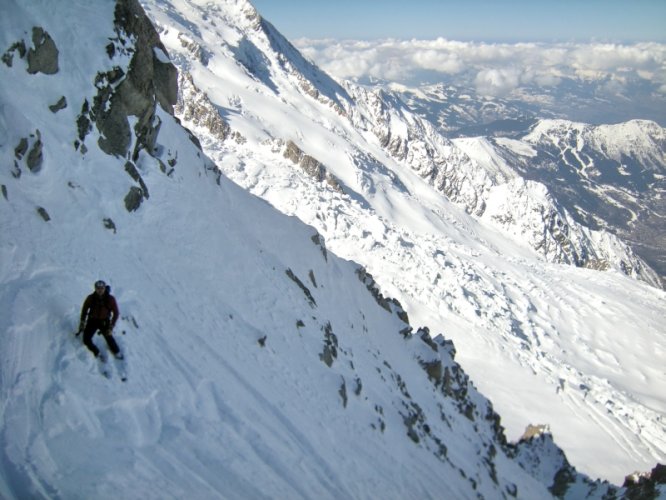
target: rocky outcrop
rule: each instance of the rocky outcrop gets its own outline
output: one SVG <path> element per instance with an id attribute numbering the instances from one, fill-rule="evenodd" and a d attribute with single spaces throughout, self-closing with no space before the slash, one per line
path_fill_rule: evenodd
<path id="1" fill-rule="evenodd" d="M 106 54 L 109 59 L 118 63 L 110 70 L 98 73 L 94 81 L 97 92 L 92 101 L 84 100 L 77 121 L 78 138 L 74 145 L 83 155 L 88 151 L 84 141 L 95 125 L 99 133 L 98 146 L 107 154 L 126 159 L 125 170 L 137 185 L 132 186 L 124 199 L 125 208 L 131 212 L 137 210 L 143 201 L 149 198 L 148 189 L 136 166 L 141 150 L 152 156 L 156 156 L 155 146 L 161 123 L 157 113 L 158 105 L 168 113 L 173 114 L 178 95 L 178 76 L 176 68 L 170 61 L 156 31 L 137 0 L 118 0 L 114 11 L 114 28 L 115 36 L 106 47 Z M 157 159 L 162 171 L 170 175 L 176 160 L 169 161 L 170 170 L 162 160 Z M 67 103 L 61 100 L 51 109 L 55 112 Z M 130 117 L 134 118 L 134 125 L 130 126 Z"/>
<path id="2" fill-rule="evenodd" d="M 140 206 L 144 199 L 144 195 L 142 191 L 139 187 L 132 186 L 127 194 L 124 199 L 124 203 L 126 208 L 128 212 L 132 212 L 137 210 Z"/>
<path id="3" fill-rule="evenodd" d="M 604 481 L 592 481 L 588 478 L 581 476 L 569 462 L 564 453 L 556 446 L 548 425 L 528 425 L 523 435 L 517 443 L 508 445 L 509 455 L 519 462 L 526 471 L 550 485 L 549 490 L 557 498 L 578 498 L 583 495 L 581 492 L 595 493 L 595 498 L 652 499 L 661 498 L 661 494 L 666 493 L 666 466 L 658 463 L 649 473 L 635 473 L 626 477 L 625 481 L 621 488 Z M 544 461 L 543 457 L 550 457 Z"/>
<path id="4" fill-rule="evenodd" d="M 315 300 L 310 291 L 299 278 L 295 275 L 291 269 L 287 269 L 285 272 L 288 277 L 293 281 L 294 281 L 304 294 L 307 300 L 311 307 L 316 308 L 317 305 Z"/>
<path id="5" fill-rule="evenodd" d="M 24 41 L 20 40 L 12 44 L 3 54 L 1 59 L 8 67 L 12 67 L 14 62 L 14 54 L 18 53 L 19 58 L 24 58 L 26 54 L 26 46 Z"/>
<path id="6" fill-rule="evenodd" d="M 322 352 L 319 356 L 321 361 L 327 365 L 330 368 L 338 356 L 338 338 L 333 332 L 330 322 L 328 322 L 322 329 L 324 333 L 324 344 Z"/>
<path id="7" fill-rule="evenodd" d="M 666 494 L 666 466 L 662 464 L 658 464 L 648 473 L 635 473 L 626 477 L 623 486 L 626 492 L 624 497 L 631 500 L 650 499 L 655 499 L 660 498 Z"/>
<path id="8" fill-rule="evenodd" d="M 48 222 L 52 219 L 45 208 L 40 206 L 41 207 L 37 207 L 37 212 L 40 216 L 45 222 Z"/>
<path id="9" fill-rule="evenodd" d="M 192 77 L 189 73 L 181 73 L 178 78 L 179 88 L 178 98 L 174 110 L 178 117 L 190 126 L 201 127 L 205 129 L 210 135 L 221 142 L 226 140 L 231 135 L 231 130 L 228 124 L 224 121 L 216 107 L 212 103 L 206 94 L 197 87 L 194 83 Z"/>
<path id="10" fill-rule="evenodd" d="M 40 27 L 34 27 L 32 33 L 32 39 L 34 47 L 28 50 L 27 58 L 28 62 L 28 72 L 32 74 L 39 73 L 50 74 L 54 74 L 58 72 L 59 68 L 58 58 L 59 52 L 54 41 L 49 34 Z"/>
<path id="11" fill-rule="evenodd" d="M 67 101 L 65 96 L 62 96 L 57 102 L 51 105 L 49 105 L 49 110 L 50 108 L 51 112 L 56 113 L 61 110 L 66 108 L 67 106 Z"/>
<path id="12" fill-rule="evenodd" d="M 130 64 L 125 68 L 119 65 L 104 73 L 98 73 L 95 84 L 98 91 L 91 105 L 85 100 L 78 121 L 79 137 L 78 148 L 89 132 L 91 123 L 95 123 L 100 134 L 99 147 L 108 154 L 125 157 L 129 151 L 135 136 L 131 157 L 135 162 L 140 151 L 145 150 L 152 155 L 161 120 L 156 115 L 156 105 L 160 106 L 171 115 L 177 99 L 177 71 L 170 61 L 156 31 L 137 0 L 120 0 L 116 3 L 114 24 L 116 36 L 106 47 L 107 56 L 112 60 L 130 57 Z M 131 130 L 128 118 L 131 116 L 139 119 Z"/>
<path id="13" fill-rule="evenodd" d="M 160 39 L 158 34 L 137 0 L 118 0 L 115 12 L 115 26 L 119 37 L 128 36 L 135 38 L 134 50 L 127 77 L 123 83 L 124 89 L 118 89 L 125 93 L 125 102 L 129 111 L 137 113 L 154 104 L 155 99 L 168 113 L 173 114 L 173 107 L 177 100 L 177 70 L 168 58 L 166 50 Z"/>
<path id="14" fill-rule="evenodd" d="M 396 314 L 404 323 L 409 324 L 409 318 L 399 301 L 393 298 L 387 298 L 380 292 L 379 287 L 371 274 L 363 267 L 359 267 L 356 272 L 359 279 L 367 288 L 378 304 L 387 311 Z"/>
<path id="15" fill-rule="evenodd" d="M 303 152 L 292 140 L 287 141 L 283 156 L 302 168 L 305 173 L 311 177 L 317 182 L 325 182 L 338 192 L 342 192 L 342 188 L 339 182 L 326 168 L 323 164 L 313 157 Z"/>
<path id="16" fill-rule="evenodd" d="M 557 498 L 579 498 L 570 496 L 570 491 L 576 491 L 576 495 L 585 496 L 590 493 L 599 494 L 598 498 L 616 498 L 619 492 L 618 488 L 604 481 L 592 481 L 586 477 L 580 475 L 571 465 L 562 451 L 555 443 L 549 430 L 548 426 L 528 426 L 524 435 L 516 444 L 508 445 L 509 454 L 529 473 L 549 486 L 549 491 Z M 549 460 L 543 460 L 546 456 Z"/>
<path id="17" fill-rule="evenodd" d="M 1 59 L 7 66 L 12 67 L 14 62 L 14 54 L 18 53 L 19 58 L 23 59 L 27 54 L 27 72 L 31 74 L 41 73 L 49 75 L 57 73 L 59 69 L 59 51 L 52 37 L 42 27 L 36 26 L 32 30 L 32 47 L 27 48 L 24 40 L 20 40 L 14 43 L 6 50 Z"/>
<path id="18" fill-rule="evenodd" d="M 21 164 L 25 165 L 33 173 L 37 173 L 41 170 L 43 161 L 43 145 L 39 128 L 34 133 L 26 137 L 21 138 L 19 142 L 14 149 L 14 167 L 13 174 L 17 179 L 21 174 Z"/>

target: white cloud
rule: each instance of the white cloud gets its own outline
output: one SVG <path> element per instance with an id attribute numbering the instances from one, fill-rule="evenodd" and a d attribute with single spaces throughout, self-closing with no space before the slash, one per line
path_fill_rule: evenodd
<path id="1" fill-rule="evenodd" d="M 476 91 L 483 95 L 498 96 L 505 96 L 518 87 L 521 81 L 521 75 L 519 70 L 511 68 L 507 69 L 485 69 L 478 72 L 475 79 Z"/>
<path id="2" fill-rule="evenodd" d="M 535 43 L 501 44 L 453 41 L 440 38 L 432 40 L 381 40 L 371 41 L 297 40 L 296 44 L 304 54 L 333 76 L 344 79 L 371 77 L 407 84 L 423 83 L 426 78 L 431 82 L 450 80 L 454 75 L 457 82 L 475 87 L 478 92 L 494 96 L 507 95 L 525 85 L 536 85 L 540 87 L 555 87 L 565 79 L 594 82 L 607 86 L 611 80 L 614 88 L 626 79 L 649 81 L 657 92 L 666 88 L 666 44 L 644 43 L 627 45 L 594 43 L 582 44 L 543 44 Z"/>
<path id="3" fill-rule="evenodd" d="M 412 55 L 413 65 L 419 68 L 437 71 L 438 72 L 454 74 L 461 72 L 464 68 L 464 63 L 456 53 L 445 52 L 432 49 L 428 49 L 420 51 L 415 51 Z"/>

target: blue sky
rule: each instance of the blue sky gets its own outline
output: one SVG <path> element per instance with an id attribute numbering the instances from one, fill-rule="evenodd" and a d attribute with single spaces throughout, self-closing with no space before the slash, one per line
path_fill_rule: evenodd
<path id="1" fill-rule="evenodd" d="M 649 41 L 666 42 L 666 0 L 407 0 L 338 0 L 334 2 L 317 0 L 250 0 L 264 18 L 273 24 L 289 39 L 329 37 L 339 39 L 413 38 L 428 39 L 443 37 L 451 40 L 516 42 L 523 41 L 606 41 L 620 42 Z"/>

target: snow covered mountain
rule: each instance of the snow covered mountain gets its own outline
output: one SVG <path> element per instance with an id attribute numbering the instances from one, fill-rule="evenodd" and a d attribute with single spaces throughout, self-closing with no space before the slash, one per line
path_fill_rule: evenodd
<path id="1" fill-rule="evenodd" d="M 491 172 L 501 163 L 506 171 L 513 171 L 523 178 L 543 184 L 559 205 L 559 220 L 572 218 L 576 223 L 594 230 L 602 229 L 618 236 L 663 279 L 666 275 L 663 218 L 664 173 L 666 169 L 666 131 L 655 122 L 638 120 L 612 125 L 593 125 L 553 119 L 537 120 L 533 110 L 518 107 L 502 100 L 461 95 L 458 89 L 439 86 L 428 86 L 421 89 L 404 88 L 394 85 L 385 85 L 396 99 L 404 100 L 412 111 L 432 122 L 445 135 L 466 138 L 453 141 Z M 581 262 L 580 255 L 566 255 L 564 261 Z M 620 266 L 628 271 L 630 259 Z M 599 246 L 587 243 L 587 248 Z M 655 282 L 653 275 L 648 281 Z"/>
<path id="2" fill-rule="evenodd" d="M 394 95 L 336 83 L 300 55 L 247 1 L 162 3 L 156 0 L 143 2 L 181 73 L 182 90 L 176 112 L 200 139 L 203 147 L 228 177 L 285 212 L 317 228 L 335 253 L 362 264 L 373 274 L 382 292 L 399 300 L 415 325 L 426 325 L 456 342 L 459 360 L 483 393 L 492 399 L 511 438 L 519 437 L 528 423 L 548 423 L 573 464 L 590 474 L 620 482 L 628 469 L 648 470 L 654 461 L 664 461 L 666 446 L 663 424 L 665 406 L 661 388 L 664 345 L 662 320 L 666 307 L 663 291 L 623 277 L 625 271 L 654 282 L 654 273 L 616 237 L 580 226 L 544 186 L 520 179 L 519 172 L 496 157 L 491 169 L 480 159 L 489 147 L 468 147 L 437 134 L 435 127 L 411 111 Z M 529 207 L 541 218 L 542 247 L 532 237 L 539 229 L 519 211 Z M 583 265 L 603 272 L 557 264 L 549 255 L 586 259 Z M 500 215 L 503 191 L 509 188 L 514 202 Z"/>
<path id="3" fill-rule="evenodd" d="M 509 154 L 501 155 L 491 149 L 486 139 L 458 140 L 453 143 L 439 134 L 434 127 L 403 107 L 391 104 L 395 97 L 387 96 L 381 91 L 368 92 L 355 85 L 353 93 L 361 103 L 369 103 L 370 110 L 363 115 L 371 115 L 372 130 L 391 156 L 406 164 L 426 178 L 449 199 L 463 205 L 467 211 L 481 217 L 538 252 L 549 261 L 603 270 L 613 268 L 657 286 L 661 283 L 655 272 L 624 243 L 606 232 L 592 231 L 578 223 L 569 213 L 548 191 L 545 184 L 524 181 L 513 164 L 522 161 L 523 171 L 531 168 L 530 159 L 513 160 Z M 527 148 L 521 148 L 522 155 Z"/>
<path id="4" fill-rule="evenodd" d="M 602 497 L 630 492 L 587 478 L 599 453 L 606 453 L 601 475 L 621 482 L 621 475 L 663 461 L 662 401 L 658 386 L 661 367 L 647 354 L 663 348 L 657 335 L 664 309 L 664 293 L 621 274 L 551 265 L 450 202 L 412 169 L 392 158 L 372 132 L 356 126 L 348 110 L 355 104 L 347 92 L 298 55 L 245 1 L 145 3 L 161 28 L 162 42 L 134 0 L 97 2 L 93 9 L 70 2 L 9 1 L 0 22 L 0 122 L 1 188 L 0 294 L 1 316 L 0 496 L 11 498 L 497 498 Z M 123 314 L 115 333 L 127 357 L 128 382 L 102 377 L 97 363 L 73 335 L 80 305 L 94 279 L 109 278 Z M 556 441 L 567 441 L 577 473 L 548 434 L 539 431 L 517 444 L 507 443 L 501 424 L 550 423 Z M 501 418 L 476 386 L 478 380 L 501 391 L 495 391 L 509 418 Z M 289 213 L 295 213 L 315 227 L 284 215 L 231 182 L 218 168 Z M 639 478 L 632 491 L 664 492 L 655 483 L 654 479 Z M 171 114 L 174 108 L 196 134 L 181 127 Z M 453 336 L 469 353 L 454 357 Z M 167 54 L 189 73 L 176 74 Z M 199 148 L 200 141 L 219 164 L 214 164 Z M 617 326 L 632 338 L 608 334 Z M 609 350 L 619 340 L 626 352 Z M 543 390 L 555 381 L 558 392 Z"/>
<path id="5" fill-rule="evenodd" d="M 666 236 L 663 219 L 666 212 L 664 204 L 666 164 L 666 131 L 654 122 L 639 120 L 613 125 L 594 126 L 558 120 L 544 120 L 535 125 L 527 134 L 519 138 L 519 143 L 506 139 L 494 140 L 500 157 L 512 157 L 512 165 L 525 177 L 545 184 L 558 200 L 577 221 L 589 227 L 611 231 L 630 243 L 635 252 L 653 267 L 663 280 L 666 275 Z"/>

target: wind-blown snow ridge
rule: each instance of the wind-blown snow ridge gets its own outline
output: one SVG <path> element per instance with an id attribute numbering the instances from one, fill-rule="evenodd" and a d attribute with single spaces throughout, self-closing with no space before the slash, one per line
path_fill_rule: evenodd
<path id="1" fill-rule="evenodd" d="M 491 396 L 511 436 L 518 436 L 529 422 L 548 422 L 574 464 L 592 473 L 619 481 L 629 468 L 645 469 L 664 458 L 663 416 L 665 407 L 658 385 L 663 328 L 659 319 L 665 312 L 664 293 L 627 280 L 615 271 L 601 272 L 544 264 L 524 242 L 518 244 L 446 200 L 430 173 L 417 172 L 401 153 L 430 155 L 436 143 L 444 167 L 456 175 L 469 171 L 453 184 L 464 206 L 486 209 L 477 201 L 498 199 L 487 194 L 479 197 L 474 185 L 492 190 L 496 179 L 509 184 L 518 175 L 496 165 L 490 171 L 451 142 L 436 135 L 425 122 L 391 99 L 340 101 L 345 107 L 343 115 L 335 104 L 303 89 L 302 80 L 313 82 L 307 71 L 299 74 L 300 65 L 283 63 L 288 54 L 276 52 L 274 30 L 242 28 L 242 21 L 223 26 L 197 14 L 188 20 L 198 27 L 194 33 L 158 1 L 146 2 L 146 8 L 158 27 L 176 64 L 192 75 L 193 85 L 183 94 L 180 114 L 201 139 L 203 147 L 227 176 L 286 213 L 293 214 L 317 228 L 334 252 L 366 265 L 384 292 L 399 299 L 415 324 L 426 324 L 456 340 L 461 361 L 483 392 Z M 302 164 L 285 157 L 290 142 L 335 180 L 334 187 L 314 182 Z M 252 72 L 233 56 L 240 39 L 262 51 Z M 614 256 L 627 251 L 614 237 L 582 232 L 590 242 Z M 217 114 L 230 126 L 230 137 L 222 142 L 209 134 L 204 122 Z M 385 115 L 390 135 L 377 134 L 374 110 Z M 189 116 L 187 105 L 194 98 L 211 104 Z M 205 41 L 215 34 L 234 33 L 212 46 Z M 513 142 L 514 148 L 529 153 L 532 144 Z M 556 230 L 558 220 L 568 220 L 565 210 L 552 219 Z M 362 90 L 347 89 L 356 100 Z M 208 54 L 204 61 L 195 56 L 199 51 Z M 608 458 L 604 464 L 596 459 L 600 455 Z M 638 427 L 652 431 L 637 434 Z M 177 40 L 190 39 L 187 47 Z M 178 3 L 186 13 L 187 2 Z"/>

